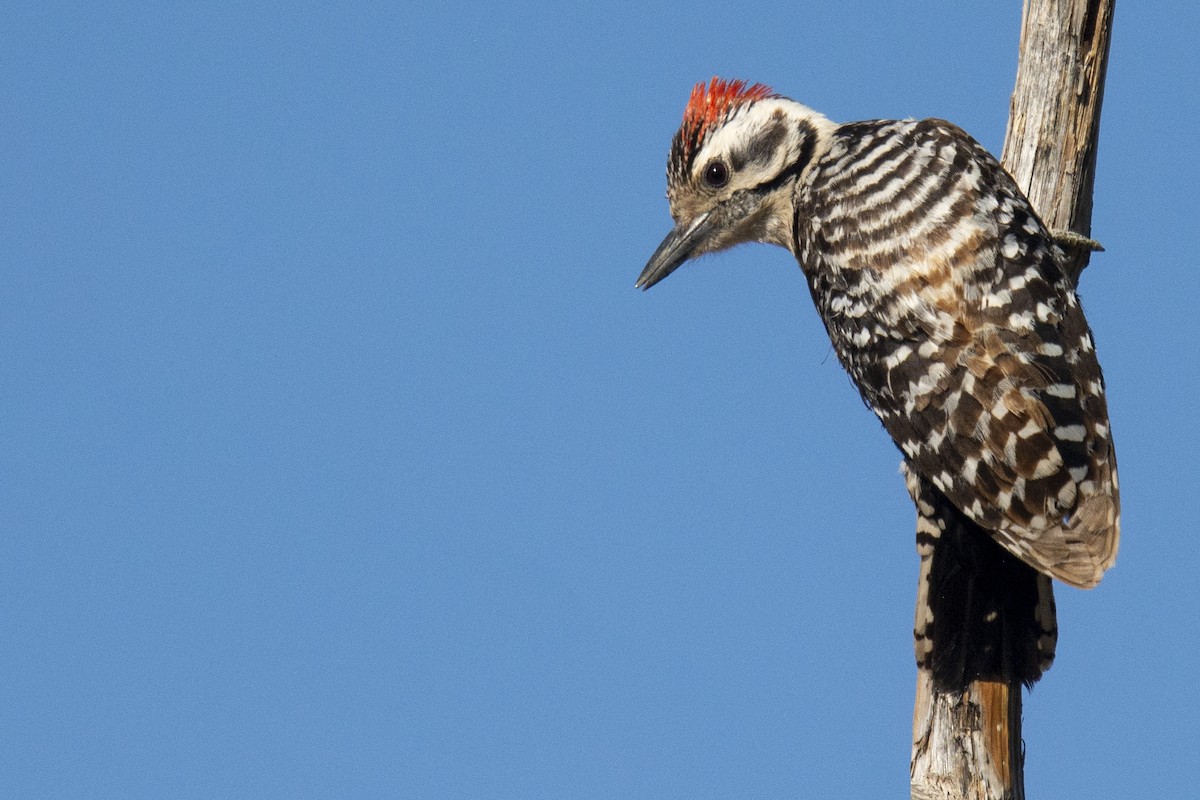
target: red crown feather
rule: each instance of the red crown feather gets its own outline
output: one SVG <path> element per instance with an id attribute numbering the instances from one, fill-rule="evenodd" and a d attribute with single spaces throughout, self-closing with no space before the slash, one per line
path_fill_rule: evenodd
<path id="1" fill-rule="evenodd" d="M 760 82 L 749 86 L 742 80 L 726 81 L 714 76 L 706 87 L 703 82 L 696 84 L 692 91 L 677 139 L 678 154 L 684 164 L 690 163 L 696 148 L 712 127 L 720 122 L 734 109 L 743 104 L 767 98 L 775 95 L 770 88 Z"/>
<path id="2" fill-rule="evenodd" d="M 746 102 L 764 99 L 773 95 L 772 90 L 764 84 L 756 83 L 747 88 L 746 82 L 741 80 L 726 81 L 714 76 L 706 88 L 703 82 L 696 84 L 691 94 L 684 116 L 684 125 L 698 132 L 718 122 L 731 109 Z"/>

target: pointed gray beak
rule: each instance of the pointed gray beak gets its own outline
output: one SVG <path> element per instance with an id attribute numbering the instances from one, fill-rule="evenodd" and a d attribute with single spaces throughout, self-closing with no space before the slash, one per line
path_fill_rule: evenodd
<path id="1" fill-rule="evenodd" d="M 704 251 L 703 247 L 713 228 L 711 221 L 712 211 L 699 216 L 686 227 L 677 226 L 669 233 L 656 250 L 637 280 L 635 287 L 645 290 L 662 280 L 692 257 Z"/>

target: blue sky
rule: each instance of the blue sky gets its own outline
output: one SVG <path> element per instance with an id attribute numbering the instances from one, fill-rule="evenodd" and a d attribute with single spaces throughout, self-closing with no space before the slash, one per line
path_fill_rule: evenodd
<path id="1" fill-rule="evenodd" d="M 0 270 L 0 741 L 0 783 L 9 797 L 756 798 L 906 796 L 914 673 L 910 636 L 917 561 L 897 452 L 840 371 L 790 254 L 758 245 L 703 259 L 644 295 L 632 283 L 671 222 L 663 195 L 666 151 L 692 84 L 716 74 L 764 82 L 836 119 L 945 116 L 999 151 L 1015 69 L 1021 4 L 1017 3 L 703 4 L 324 4 L 18 4 L 0 29 Z M 1196 10 L 1189 4 L 1120 4 L 1104 106 L 1092 233 L 1105 244 L 1080 287 L 1107 377 L 1122 478 L 1125 535 L 1118 565 L 1092 593 L 1059 588 L 1060 659 L 1026 701 L 1027 789 L 1044 797 L 1194 797 L 1200 542 L 1196 246 Z"/>

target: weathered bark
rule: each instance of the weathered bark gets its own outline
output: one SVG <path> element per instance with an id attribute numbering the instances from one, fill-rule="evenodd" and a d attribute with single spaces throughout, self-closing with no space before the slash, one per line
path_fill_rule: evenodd
<path id="1" fill-rule="evenodd" d="M 943 692 L 934 688 L 929 672 L 922 670 L 918 672 L 917 693 L 914 709 L 914 737 L 911 770 L 911 797 L 918 800 L 1023 800 L 1023 757 L 1020 733 L 1021 705 L 1021 686 L 989 681 L 975 681 L 965 692 Z"/>
<path id="2" fill-rule="evenodd" d="M 1100 111 L 1115 0 L 1025 0 L 1017 75 L 1002 161 L 1032 202 L 1045 224 L 1056 232 L 1069 258 L 1068 268 L 1076 282 L 1096 244 L 1089 240 Z M 978 681 L 962 692 L 937 691 L 927 671 L 919 670 L 914 711 L 911 790 L 913 800 L 1024 800 L 1023 755 L 1021 732 L 1021 685 Z"/>
<path id="3" fill-rule="evenodd" d="M 1090 236 L 1093 188 L 1102 98 L 1115 0 L 1025 0 L 1018 68 L 1002 162 L 1025 192 L 1042 219 L 1051 229 Z M 1087 263 L 1089 247 L 1073 247 L 1072 275 L 1076 280 Z"/>

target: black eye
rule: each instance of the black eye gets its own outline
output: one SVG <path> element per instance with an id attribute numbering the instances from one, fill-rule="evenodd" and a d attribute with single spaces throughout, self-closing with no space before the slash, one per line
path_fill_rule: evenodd
<path id="1" fill-rule="evenodd" d="M 725 163 L 719 160 L 714 160 L 705 167 L 703 175 L 703 179 L 707 185 L 713 188 L 720 188 L 727 184 L 729 179 L 729 173 L 728 168 Z"/>

